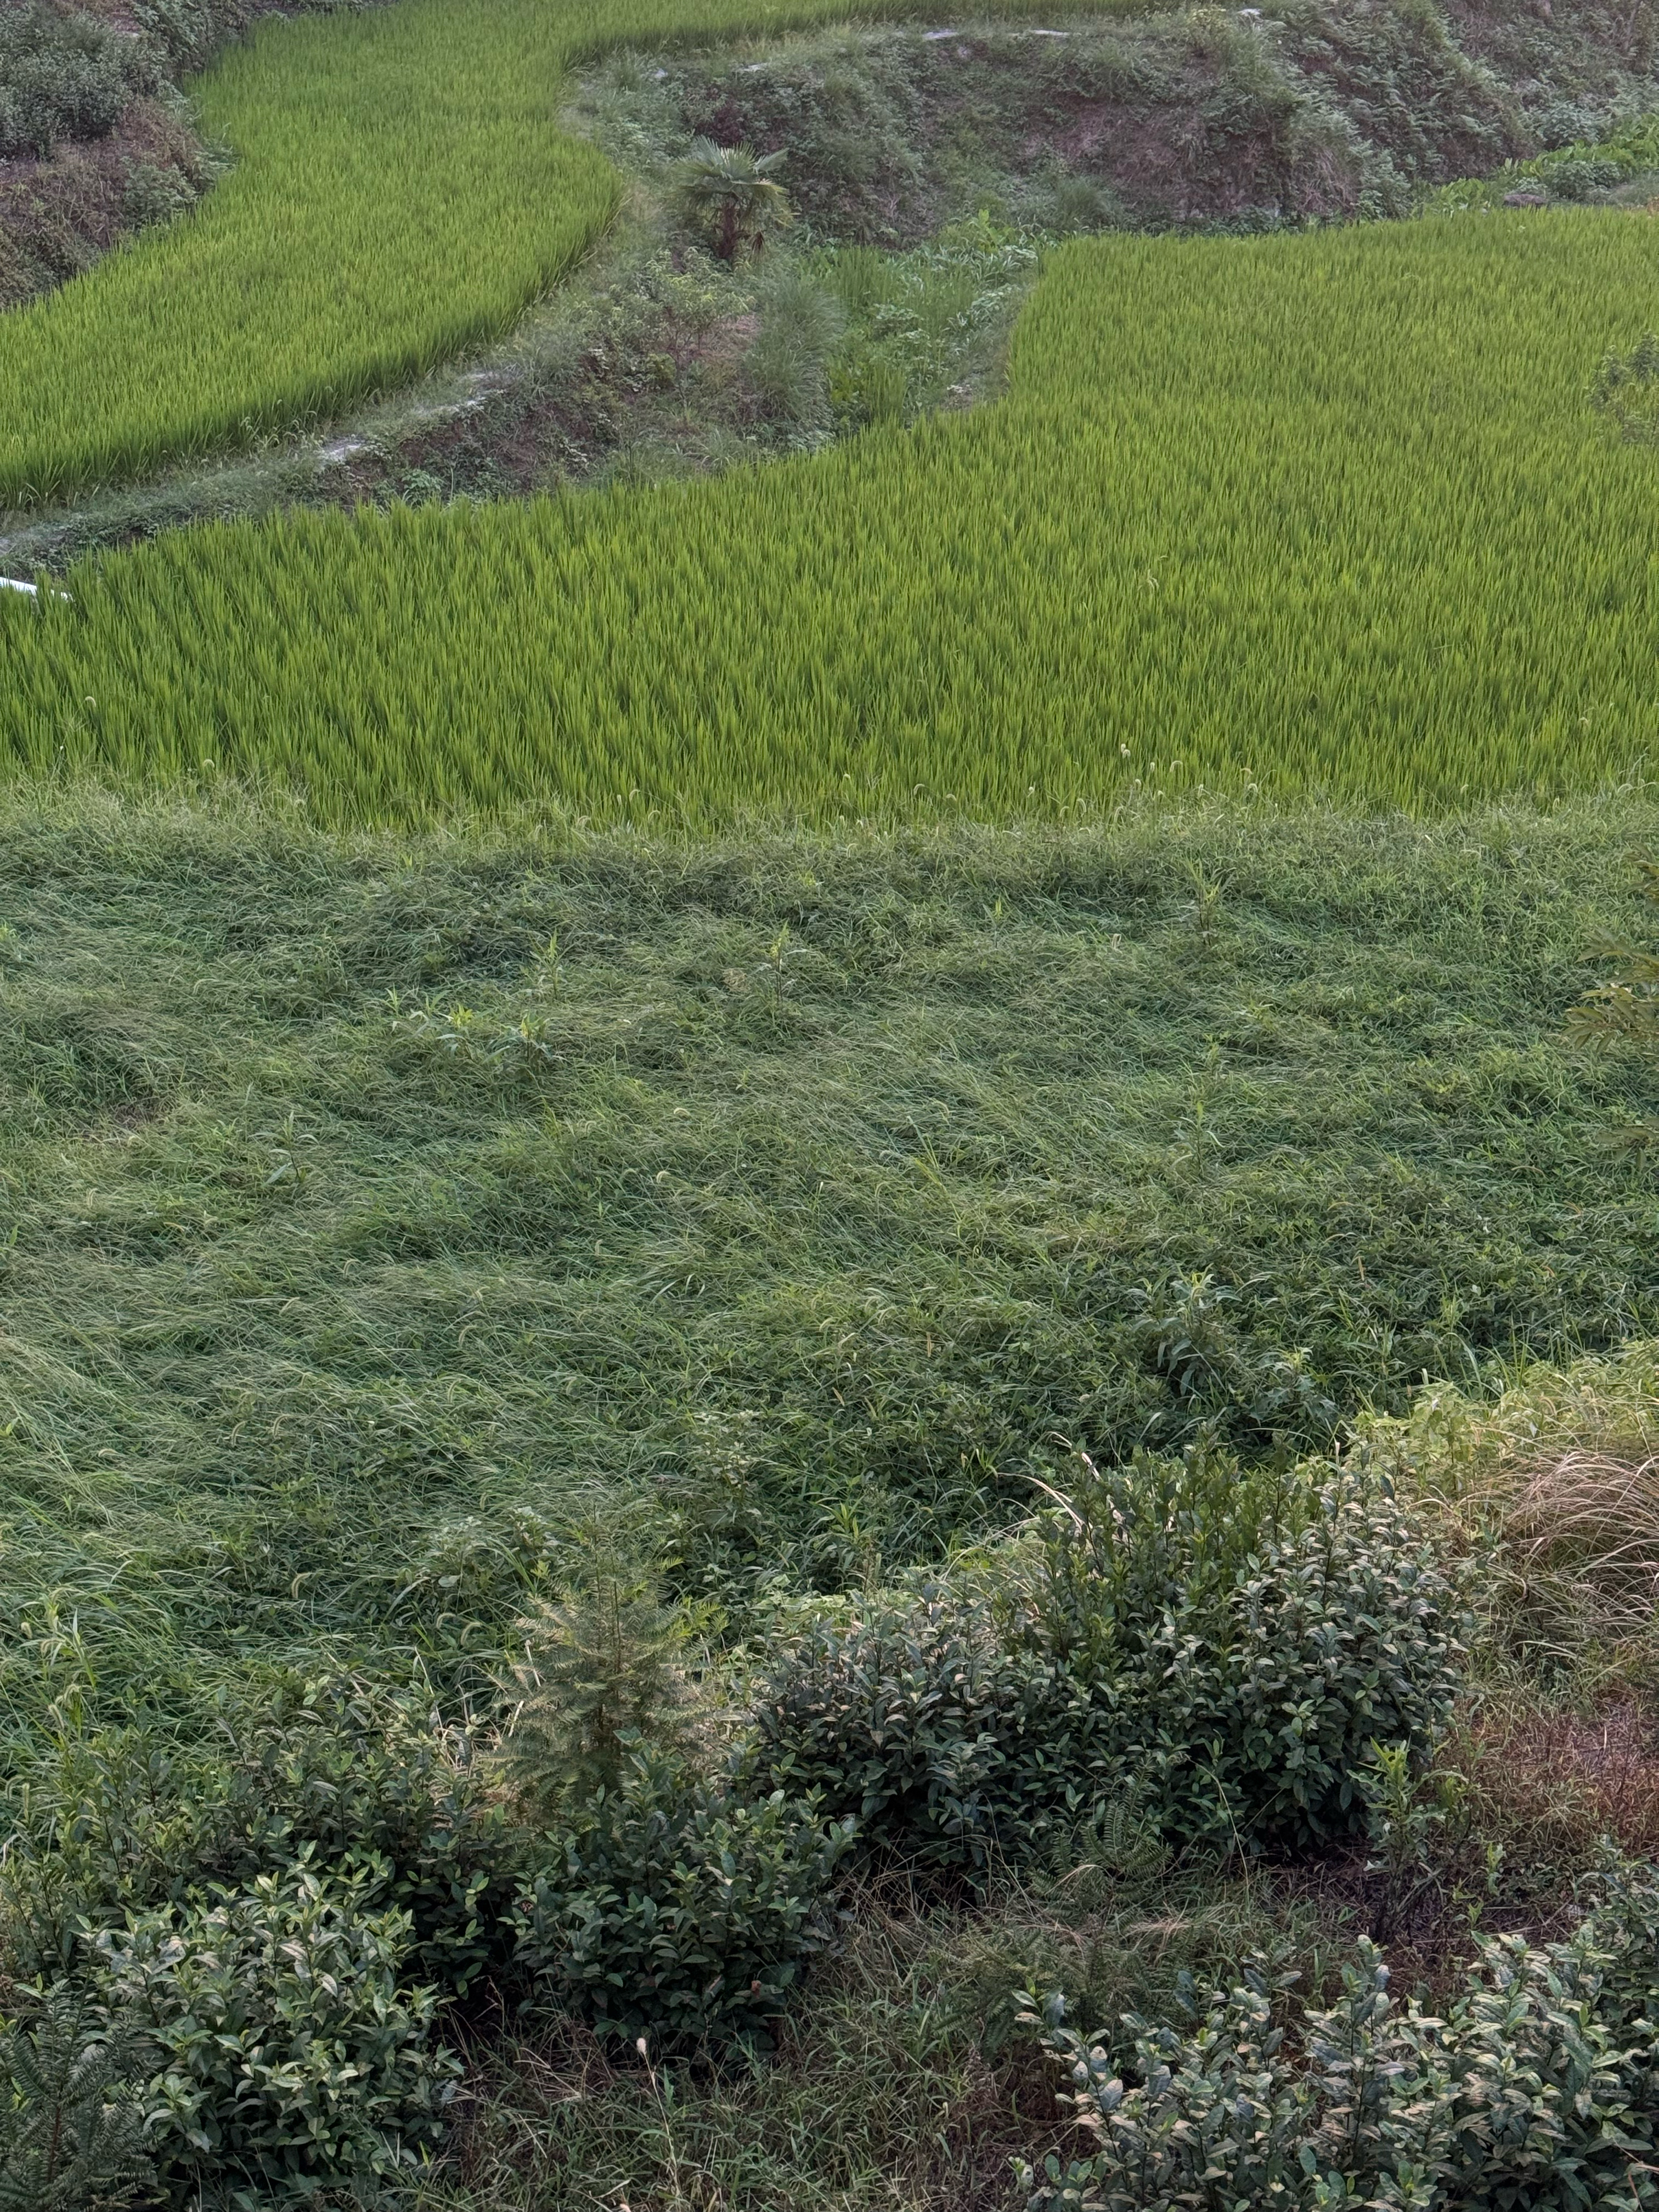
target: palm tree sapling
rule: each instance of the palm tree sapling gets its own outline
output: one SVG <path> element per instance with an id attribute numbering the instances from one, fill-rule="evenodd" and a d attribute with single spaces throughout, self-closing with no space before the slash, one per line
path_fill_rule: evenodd
<path id="1" fill-rule="evenodd" d="M 757 157 L 748 147 L 722 147 L 706 137 L 697 138 L 673 173 L 672 201 L 689 226 L 707 238 L 717 257 L 732 263 L 744 243 L 759 252 L 769 232 L 787 227 L 794 218 L 787 193 L 772 174 L 786 158 L 781 151 Z"/>

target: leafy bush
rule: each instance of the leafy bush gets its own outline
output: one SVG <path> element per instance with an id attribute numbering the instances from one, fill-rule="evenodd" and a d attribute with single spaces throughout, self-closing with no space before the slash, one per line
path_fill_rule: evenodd
<path id="1" fill-rule="evenodd" d="M 1115 1712 L 1123 1765 L 1161 1801 L 1168 1832 L 1224 1843 L 1243 1835 L 1294 1844 L 1365 1827 L 1366 1800 L 1357 1779 L 1371 1765 L 1374 1742 L 1405 1747 L 1415 1761 L 1428 1754 L 1445 1723 L 1457 1679 L 1456 1594 L 1427 1535 L 1380 1476 L 1362 1468 L 1242 1474 L 1225 1459 L 1198 1450 L 1176 1463 L 1141 1459 L 1126 1470 L 1085 1471 L 1019 1591 L 1031 1638 L 1059 1654 Z"/>
<path id="2" fill-rule="evenodd" d="M 465 1734 L 447 1728 L 410 1692 L 371 1689 L 349 1677 L 272 1689 L 240 1719 L 230 1717 L 235 1751 L 222 1805 L 203 1843 L 201 1864 L 229 1884 L 246 1888 L 258 1875 L 279 1873 L 309 1850 L 322 1865 L 350 1860 L 364 1869 L 365 1902 L 408 1915 L 411 1933 L 410 1959 L 420 1976 L 462 1995 L 496 1949 L 498 1921 L 513 1893 L 520 1841 L 505 1808 L 492 1799 Z"/>
<path id="3" fill-rule="evenodd" d="M 245 28 L 252 12 L 250 0 L 133 0 L 133 14 L 139 25 L 163 51 L 173 70 L 183 74 L 204 70 L 223 41 Z"/>
<path id="4" fill-rule="evenodd" d="M 172 221 L 191 208 L 198 196 L 189 179 L 175 167 L 142 160 L 133 162 L 127 171 L 122 193 L 122 214 L 134 228 L 147 228 Z"/>
<path id="5" fill-rule="evenodd" d="M 199 2188 L 240 2183 L 275 2203 L 305 2201 L 330 2181 L 366 2182 L 394 2174 L 439 2137 L 459 2063 L 429 2045 L 437 2002 L 433 1990 L 399 1985 L 412 1928 L 407 1913 L 368 1909 L 376 1877 L 368 1867 L 326 1879 L 303 1861 L 281 1875 L 260 1876 L 251 1890 L 131 1916 L 125 1929 L 100 1930 L 94 1942 L 94 1983 L 113 2018 L 154 2054 L 145 2098 L 148 2139 L 171 2176 Z"/>
<path id="6" fill-rule="evenodd" d="M 107 131 L 137 87 L 138 72 L 131 41 L 88 15 L 60 14 L 36 1 L 36 4 L 0 9 L 0 155 L 46 155 L 61 139 L 96 137 Z"/>
<path id="7" fill-rule="evenodd" d="M 1031 2212 L 1170 2212 L 1176 2208 L 1272 2204 L 1292 2212 L 1363 2204 L 1418 2208 L 1590 2206 L 1623 2212 L 1656 2201 L 1651 2155 L 1659 2144 L 1659 1877 L 1644 1867 L 1610 1871 L 1602 1903 L 1567 1941 L 1533 1949 L 1518 1936 L 1485 1939 L 1464 1991 L 1442 2018 L 1392 2006 L 1381 1954 L 1365 1943 L 1334 2008 L 1305 2012 L 1294 2038 L 1283 2027 L 1284 1990 L 1257 1972 L 1210 2001 L 1201 2022 L 1186 2033 L 1129 2018 L 1135 2057 L 1122 2076 L 1103 2045 L 1065 2027 L 1063 1999 L 1049 1998 L 1041 2018 L 1051 2052 L 1071 2073 L 1073 2111 L 1093 2142 L 1088 2155 L 1025 2174 Z"/>
<path id="8" fill-rule="evenodd" d="M 1182 1838 L 1295 1842 L 1364 1826 L 1362 1775 L 1379 1740 L 1419 1759 L 1431 1748 L 1448 1714 L 1457 1658 L 1447 1578 L 1385 1483 L 1360 1474 L 1243 1477 L 1230 1463 L 1202 1453 L 1085 1477 L 1037 1545 L 994 1565 L 980 1584 L 880 1601 L 845 1626 L 822 1620 L 799 1638 L 773 1670 L 758 1700 L 749 1769 L 762 1786 L 818 1792 L 830 1813 L 859 1817 L 872 1841 L 933 1863 L 982 1868 L 992 1855 L 1026 1852 L 1046 1830 L 1136 1781 L 1147 1788 L 1166 1833 Z"/>
<path id="9" fill-rule="evenodd" d="M 756 1802 L 696 1780 L 672 1758 L 641 1753 L 617 1792 L 601 1792 L 563 1838 L 563 1856 L 537 1875 L 517 1908 L 518 1961 L 536 1995 L 591 2016 L 600 2033 L 633 2039 L 642 2034 L 678 2041 L 756 2038 L 782 2009 L 805 1958 L 824 1947 L 836 1925 L 825 1891 L 851 1838 L 850 1823 L 826 1826 L 814 1803 L 788 1801 L 781 1791 Z"/>
<path id="10" fill-rule="evenodd" d="M 1590 403 L 1616 422 L 1626 441 L 1647 444 L 1659 438 L 1659 336 L 1650 331 L 1626 355 L 1613 351 L 1604 356 L 1590 385 Z"/>
<path id="11" fill-rule="evenodd" d="M 128 2069 L 129 2052 L 120 2040 L 109 2037 L 86 1991 L 59 1987 L 33 2002 L 31 2026 L 11 2025 L 0 2033 L 0 2212 L 85 2212 L 88 2206 L 112 2207 L 127 2203 L 152 2171 L 142 2146 L 143 2120 Z"/>
<path id="12" fill-rule="evenodd" d="M 185 1760 L 133 1734 L 110 1729 L 60 1745 L 31 1777 L 27 1818 L 17 1823 L 0 1875 L 0 1959 L 16 1978 L 56 1980 L 76 1970 L 82 1924 L 108 1925 L 164 1905 L 182 1905 L 202 1886 L 242 1892 L 309 1854 L 319 1866 L 351 1861 L 364 1870 L 364 1904 L 408 1914 L 412 1931 L 411 1960 L 419 1976 L 461 1994 L 498 1948 L 500 1916 L 513 1895 L 520 1842 L 505 1808 L 492 1800 L 461 1732 L 447 1729 L 408 1692 L 370 1688 L 349 1677 L 325 1677 L 306 1684 L 280 1679 L 217 1715 L 228 1753 Z"/>
<path id="13" fill-rule="evenodd" d="M 929 1864 L 984 1868 L 993 1857 L 1029 1849 L 1057 1820 L 1073 1822 L 1079 1807 L 1112 1794 L 1120 1775 L 1109 1712 L 1066 1668 L 1042 1652 L 1010 1646 L 990 1600 L 934 1585 L 910 1599 L 881 1599 L 845 1626 L 829 1618 L 811 1626 L 771 1676 L 758 1702 L 748 1769 L 759 1787 L 816 1792 L 833 1815 L 857 1820 L 869 1841 Z"/>

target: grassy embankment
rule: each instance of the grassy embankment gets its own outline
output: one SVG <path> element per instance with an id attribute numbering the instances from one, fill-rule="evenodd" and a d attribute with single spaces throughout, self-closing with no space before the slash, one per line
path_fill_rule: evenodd
<path id="1" fill-rule="evenodd" d="M 1644 1074 L 1577 1058 L 1559 1036 L 1589 943 L 1626 922 L 1626 846 L 1647 810 L 1474 817 L 1436 830 L 1221 811 L 1099 829 L 709 844 L 336 843 L 292 820 L 106 809 L 92 800 L 10 816 L 4 923 L 7 1618 L 77 1615 L 103 1706 L 183 1727 L 216 1678 L 260 1656 L 386 1662 L 411 1649 L 467 1677 L 448 1636 L 465 1600 L 489 1644 L 583 1511 L 635 1497 L 678 1519 L 685 1584 L 742 1609 L 771 1576 L 836 1589 L 1024 1510 L 1024 1476 L 1081 1443 L 1109 1457 L 1212 1432 L 1245 1453 L 1320 1446 L 1364 1404 L 1400 1408 L 1421 1377 L 1617 1340 L 1652 1326 L 1655 1198 L 1637 1153 L 1608 1148 L 1648 1103 Z M 24 1728 L 39 1681 L 14 1644 L 8 1702 Z"/>
<path id="2" fill-rule="evenodd" d="M 1633 925 L 1627 850 L 1659 830 L 1646 803 L 1470 816 L 1441 828 L 1216 808 L 1094 828 L 710 842 L 336 840 L 290 816 L 117 806 L 90 796 L 10 812 L 0 945 L 5 1101 L 4 1686 L 10 1773 L 62 1790 L 76 1743 L 137 1749 L 165 1796 L 167 1755 L 277 1666 L 399 1681 L 419 1662 L 443 1710 L 487 1711 L 526 1599 L 568 1571 L 596 1522 L 667 1541 L 678 1589 L 743 1620 L 773 1590 L 851 1587 L 1018 1515 L 1073 1443 L 1112 1455 L 1211 1434 L 1250 1459 L 1322 1446 L 1365 1404 L 1402 1409 L 1425 1370 L 1478 1376 L 1653 1328 L 1654 1191 L 1624 1136 L 1651 1107 L 1651 1073 L 1563 1044 L 1589 946 Z M 1267 1942 L 1318 1979 L 1352 1936 L 1354 1897 L 1179 1864 L 1127 1837 L 1121 1864 L 1030 1871 L 964 1921 L 866 1896 L 850 1948 L 790 2021 L 777 2066 L 646 2089 L 573 2030 L 539 2045 L 483 2042 L 459 2155 L 426 2187 L 433 2203 L 684 2205 L 716 2185 L 732 2205 L 1002 2204 L 1011 2151 L 1041 2151 L 1054 2124 L 1036 2056 L 1006 2045 L 1013 1987 L 1057 1980 L 1100 2018 Z M 1465 1509 L 1498 1465 L 1474 1409 L 1421 1418 L 1412 1443 Z M 1512 1745 L 1481 1833 L 1520 1839 L 1544 1784 Z M 1529 1856 L 1583 1864 L 1604 1808 L 1594 1791 Z M 1534 1432 L 1595 1440 L 1583 1393 Z"/>

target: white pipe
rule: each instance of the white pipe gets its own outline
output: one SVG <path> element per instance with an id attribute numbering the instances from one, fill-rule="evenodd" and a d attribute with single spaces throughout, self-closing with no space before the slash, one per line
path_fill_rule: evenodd
<path id="1" fill-rule="evenodd" d="M 32 583 L 0 576 L 0 587 L 24 592 L 33 596 L 38 596 L 38 586 Z"/>

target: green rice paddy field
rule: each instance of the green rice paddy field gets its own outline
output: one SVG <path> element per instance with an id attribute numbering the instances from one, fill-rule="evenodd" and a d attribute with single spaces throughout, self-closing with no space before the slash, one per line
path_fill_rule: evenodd
<path id="1" fill-rule="evenodd" d="M 852 15 L 907 12 L 830 0 L 705 0 L 673 10 L 649 0 L 489 0 L 459 11 L 449 0 L 410 0 L 397 8 L 264 23 L 195 87 L 204 130 L 234 149 L 238 166 L 192 220 L 154 234 L 49 297 L 0 319 L 0 504 L 27 502 L 230 442 L 400 381 L 507 323 L 589 246 L 616 211 L 619 179 L 599 152 L 556 126 L 568 65 L 584 53 L 629 42 L 730 36 Z"/>
<path id="2" fill-rule="evenodd" d="M 1638 774 L 1652 743 L 1655 653 L 1653 449 L 1621 441 L 1584 398 L 1601 355 L 1659 321 L 1659 227 L 1644 214 L 1566 211 L 1474 216 L 1256 240 L 1100 239 L 1056 252 L 1015 335 L 1007 398 L 992 407 L 716 481 L 525 504 L 334 514 L 195 530 L 70 571 L 66 598 L 0 607 L 0 742 L 21 765 L 175 777 L 230 773 L 298 780 L 327 817 L 390 819 L 534 805 L 587 815 L 715 820 L 763 805 L 812 818 L 931 809 L 989 815 L 1100 805 L 1130 786 L 1177 792 L 1201 784 L 1423 809 L 1484 794 L 1589 788 Z"/>

